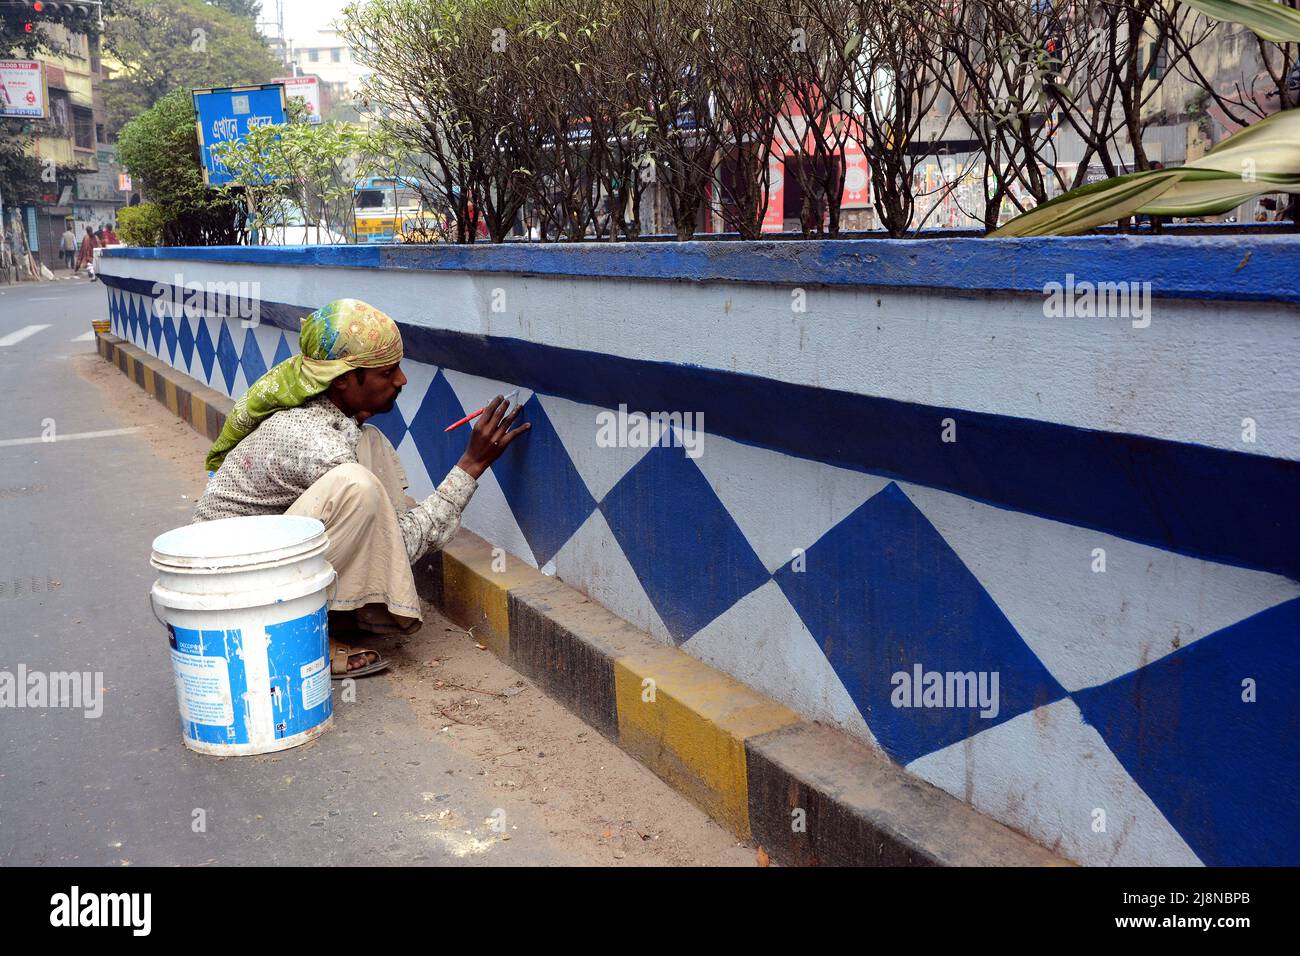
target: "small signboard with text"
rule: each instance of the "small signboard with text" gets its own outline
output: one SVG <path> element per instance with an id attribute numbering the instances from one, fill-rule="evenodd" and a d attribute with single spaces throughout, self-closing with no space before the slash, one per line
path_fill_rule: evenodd
<path id="1" fill-rule="evenodd" d="M 312 125 L 322 123 L 321 110 L 320 86 L 318 76 L 305 76 L 276 78 L 271 82 L 282 84 L 285 88 L 287 98 L 296 98 L 302 101 L 307 114 L 308 120 Z"/>
<path id="2" fill-rule="evenodd" d="M 277 83 L 255 86 L 193 91 L 199 147 L 206 182 L 212 186 L 227 184 L 232 178 L 224 166 L 212 156 L 212 149 L 218 143 L 243 140 L 251 127 L 286 123 L 285 87 Z"/>
<path id="3" fill-rule="evenodd" d="M 31 60 L 0 59 L 0 117 L 48 118 L 48 97 L 46 93 L 45 73 L 42 62 Z"/>

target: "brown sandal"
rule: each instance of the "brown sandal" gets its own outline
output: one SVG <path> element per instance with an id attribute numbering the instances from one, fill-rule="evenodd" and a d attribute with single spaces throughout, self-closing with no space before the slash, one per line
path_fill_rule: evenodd
<path id="1" fill-rule="evenodd" d="M 389 662 L 377 652 L 367 648 L 354 648 L 341 642 L 331 640 L 331 678 L 337 680 L 352 677 L 366 676 L 389 668 Z M 373 653 L 377 659 L 358 668 L 348 669 L 349 657 Z"/>

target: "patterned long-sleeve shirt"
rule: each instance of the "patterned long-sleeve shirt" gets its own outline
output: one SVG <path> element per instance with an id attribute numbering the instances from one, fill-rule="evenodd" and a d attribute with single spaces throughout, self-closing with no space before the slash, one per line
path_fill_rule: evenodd
<path id="1" fill-rule="evenodd" d="M 298 407 L 274 412 L 232 450 L 209 482 L 193 513 L 195 522 L 240 516 L 283 513 L 316 481 L 337 465 L 358 461 L 355 448 L 361 436 L 360 426 L 323 395 Z M 435 492 L 410 510 L 398 512 L 398 523 L 412 564 L 428 552 L 442 547 L 456 534 L 463 511 L 477 487 L 477 481 L 457 466 L 453 468 Z"/>

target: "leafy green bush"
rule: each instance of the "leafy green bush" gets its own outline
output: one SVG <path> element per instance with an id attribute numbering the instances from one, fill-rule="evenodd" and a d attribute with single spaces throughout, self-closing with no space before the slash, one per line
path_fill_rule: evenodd
<path id="1" fill-rule="evenodd" d="M 311 124 L 291 109 L 289 122 L 251 128 L 242 139 L 222 142 L 213 146 L 213 157 L 225 167 L 232 181 L 222 188 L 236 200 L 243 200 L 248 210 L 248 225 L 263 232 L 291 221 L 308 225 L 307 241 L 322 239 L 318 224 L 343 237 L 354 237 L 356 182 L 397 163 L 394 157 L 400 147 L 379 130 L 367 131 L 353 125 L 333 121 Z"/>
<path id="2" fill-rule="evenodd" d="M 117 234 L 124 243 L 133 246 L 157 246 L 161 243 L 164 221 L 162 213 L 158 206 L 152 203 L 143 203 L 139 205 L 121 208 L 117 215 Z"/>
<path id="3" fill-rule="evenodd" d="M 210 245 L 238 243 L 244 227 L 245 212 L 238 200 L 206 185 L 200 164 L 193 105 L 189 91 L 182 89 L 169 94 L 123 127 L 118 140 L 118 155 L 147 200 L 157 205 L 162 218 L 161 245 Z"/>

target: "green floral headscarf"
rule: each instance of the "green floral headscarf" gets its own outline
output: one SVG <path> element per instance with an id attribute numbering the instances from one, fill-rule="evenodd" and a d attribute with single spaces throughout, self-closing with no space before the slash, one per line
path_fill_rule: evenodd
<path id="1" fill-rule="evenodd" d="M 302 320 L 299 342 L 301 353 L 281 362 L 253 383 L 232 409 L 218 438 L 207 455 L 206 466 L 209 471 L 216 471 L 233 448 L 253 431 L 261 421 L 277 411 L 295 407 L 324 392 L 333 380 L 353 368 L 376 368 L 398 363 L 404 354 L 397 324 L 388 315 L 357 299 L 339 299 L 317 310 Z"/>

